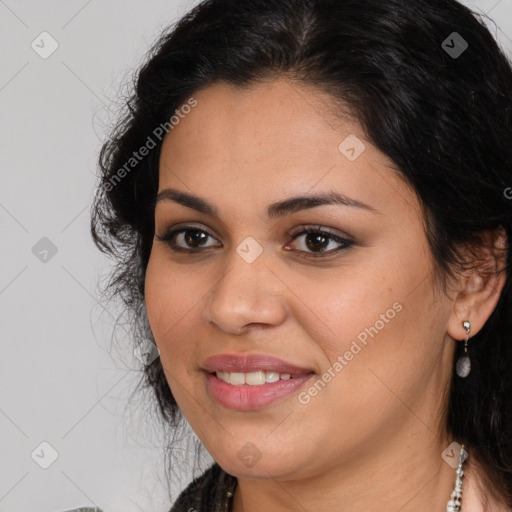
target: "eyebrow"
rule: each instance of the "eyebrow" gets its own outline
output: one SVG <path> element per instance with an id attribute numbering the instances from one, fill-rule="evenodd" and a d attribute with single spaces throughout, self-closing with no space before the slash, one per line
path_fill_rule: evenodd
<path id="1" fill-rule="evenodd" d="M 267 216 L 272 219 L 284 216 L 298 211 L 305 210 L 324 205 L 339 205 L 358 208 L 370 211 L 376 213 L 380 213 L 376 209 L 365 203 L 336 192 L 330 191 L 331 192 L 314 195 L 292 197 L 281 201 L 270 204 L 267 209 Z M 218 209 L 203 198 L 171 188 L 167 188 L 159 192 L 154 203 L 155 205 L 164 200 L 169 200 L 204 214 L 218 217 Z"/>

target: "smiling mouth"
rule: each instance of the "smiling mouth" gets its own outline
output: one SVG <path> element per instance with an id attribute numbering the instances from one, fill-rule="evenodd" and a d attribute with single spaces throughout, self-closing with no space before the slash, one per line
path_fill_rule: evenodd
<path id="1" fill-rule="evenodd" d="M 281 374 L 276 372 L 269 372 L 271 382 L 266 382 L 267 372 L 262 371 L 243 373 L 233 372 L 211 372 L 203 371 L 206 378 L 207 392 L 211 398 L 226 409 L 242 411 L 255 411 L 269 406 L 297 392 L 315 376 L 314 372 L 292 375 L 283 373 L 284 379 L 281 379 Z M 226 373 L 230 382 L 223 381 L 224 373 Z M 260 374 L 264 374 L 254 376 L 250 374 Z"/>
<path id="2" fill-rule="evenodd" d="M 295 375 L 288 373 L 282 373 L 271 371 L 236 372 L 216 371 L 214 372 L 207 372 L 211 375 L 215 375 L 219 380 L 235 386 L 240 386 L 244 385 L 255 386 L 274 383 L 281 381 L 297 379 L 297 378 L 312 374 L 313 372 L 307 374 Z"/>

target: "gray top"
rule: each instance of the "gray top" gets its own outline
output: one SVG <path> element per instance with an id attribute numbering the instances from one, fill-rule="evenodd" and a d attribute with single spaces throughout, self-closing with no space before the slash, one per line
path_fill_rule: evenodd
<path id="1" fill-rule="evenodd" d="M 70 509 L 72 510 L 62 511 L 65 512 L 103 512 L 102 510 L 96 507 L 79 507 L 81 508 Z"/>

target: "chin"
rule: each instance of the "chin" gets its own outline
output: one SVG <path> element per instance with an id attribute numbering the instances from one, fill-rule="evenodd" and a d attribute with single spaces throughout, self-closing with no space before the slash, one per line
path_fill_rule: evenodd
<path id="1" fill-rule="evenodd" d="M 299 469 L 303 466 L 311 468 L 311 461 L 309 462 L 297 459 L 297 449 L 294 455 L 278 452 L 274 450 L 268 450 L 263 453 L 247 443 L 248 444 L 234 454 L 228 454 L 224 453 L 221 457 L 215 457 L 216 462 L 228 473 L 238 478 L 259 479 L 285 479 L 296 474 Z"/>

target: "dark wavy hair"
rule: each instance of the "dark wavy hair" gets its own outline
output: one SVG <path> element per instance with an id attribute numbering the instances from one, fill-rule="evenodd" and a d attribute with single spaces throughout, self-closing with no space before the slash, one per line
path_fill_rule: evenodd
<path id="1" fill-rule="evenodd" d="M 465 380 L 454 376 L 447 394 L 446 428 L 458 440 L 471 447 L 472 455 L 484 469 L 486 489 L 512 507 L 512 292 L 510 283 L 512 218 L 512 64 L 484 24 L 483 16 L 451 0 L 204 0 L 161 34 L 138 72 L 123 111 L 101 150 L 99 183 L 91 209 L 91 234 L 97 247 L 117 262 L 102 293 L 122 299 L 133 328 L 133 343 L 148 339 L 154 343 L 144 304 L 145 274 L 154 236 L 154 206 L 158 188 L 161 139 L 155 136 L 157 126 L 169 128 L 169 120 L 194 93 L 220 81 L 242 88 L 271 78 L 284 77 L 297 83 L 329 94 L 335 106 L 348 107 L 370 141 L 394 162 L 402 178 L 413 187 L 423 206 L 426 232 L 437 273 L 444 279 L 474 264 L 461 249 L 471 247 L 475 255 L 486 245 L 482 232 L 502 228 L 507 234 L 505 265 L 506 282 L 497 306 L 483 328 L 469 341 L 473 370 Z M 173 430 L 184 420 L 157 359 L 144 368 L 142 383 L 145 390 L 155 394 L 159 418 Z M 156 145 L 127 170 L 126 164 L 150 137 Z M 463 39 L 468 45 L 465 52 L 458 42 Z"/>

